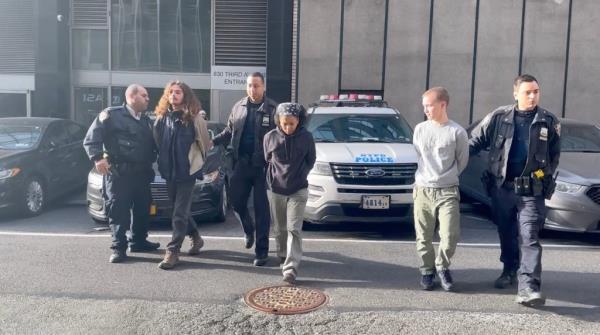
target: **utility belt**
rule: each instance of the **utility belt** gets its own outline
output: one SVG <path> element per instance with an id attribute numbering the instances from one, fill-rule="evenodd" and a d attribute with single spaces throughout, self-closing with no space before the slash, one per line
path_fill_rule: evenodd
<path id="1" fill-rule="evenodd" d="M 512 188 L 517 196 L 543 196 L 547 199 L 550 199 L 555 190 L 555 179 L 556 177 L 544 175 L 542 169 L 532 172 L 530 176 L 522 176 L 516 177 L 511 181 L 505 182 L 503 186 L 507 188 Z"/>

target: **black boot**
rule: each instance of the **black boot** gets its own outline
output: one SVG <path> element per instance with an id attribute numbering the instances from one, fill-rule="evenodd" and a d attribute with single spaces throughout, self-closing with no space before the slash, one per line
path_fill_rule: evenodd
<path id="1" fill-rule="evenodd" d="M 129 248 L 130 252 L 149 252 L 157 250 L 160 246 L 160 243 L 156 242 L 151 242 L 147 240 L 142 240 L 138 241 L 130 241 L 129 244 Z"/>
<path id="2" fill-rule="evenodd" d="M 494 283 L 494 287 L 498 289 L 503 289 L 513 285 L 516 283 L 516 270 L 504 269 L 500 276 L 496 279 Z"/>

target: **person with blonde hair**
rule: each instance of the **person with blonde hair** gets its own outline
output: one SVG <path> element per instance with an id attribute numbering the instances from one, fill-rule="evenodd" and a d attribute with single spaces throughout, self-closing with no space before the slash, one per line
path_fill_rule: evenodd
<path id="1" fill-rule="evenodd" d="M 202 167 L 209 148 L 210 138 L 208 133 L 206 121 L 198 114 L 201 109 L 200 103 L 189 86 L 182 81 L 172 81 L 167 84 L 155 111 L 157 117 L 155 122 L 154 137 L 158 150 L 158 171 L 166 181 L 169 199 L 173 205 L 172 220 L 172 226 L 173 230 L 171 242 L 168 243 L 164 259 L 158 266 L 162 269 L 171 269 L 178 263 L 180 250 L 186 234 L 190 236 L 192 244 L 188 254 L 193 255 L 198 254 L 204 243 L 199 233 L 195 222 L 191 215 L 191 208 L 192 194 L 196 179 L 203 179 Z"/>

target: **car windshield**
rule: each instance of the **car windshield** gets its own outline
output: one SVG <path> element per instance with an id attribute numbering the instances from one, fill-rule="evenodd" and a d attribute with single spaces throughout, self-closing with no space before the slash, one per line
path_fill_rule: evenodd
<path id="1" fill-rule="evenodd" d="M 33 148 L 38 142 L 41 136 L 41 127 L 37 126 L 24 126 L 4 125 L 0 125 L 0 149 L 11 150 L 20 150 Z"/>
<path id="2" fill-rule="evenodd" d="M 392 143 L 412 143 L 412 130 L 408 123 L 399 115 L 395 114 L 313 114 L 309 120 L 307 129 L 312 132 L 315 142 L 369 142 Z"/>
<path id="3" fill-rule="evenodd" d="M 561 152 L 600 152 L 600 129 L 598 126 L 590 125 L 564 125 L 563 123 L 561 131 Z"/>

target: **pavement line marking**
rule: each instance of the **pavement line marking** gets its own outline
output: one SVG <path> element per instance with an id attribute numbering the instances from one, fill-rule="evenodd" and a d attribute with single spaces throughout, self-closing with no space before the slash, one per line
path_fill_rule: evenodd
<path id="1" fill-rule="evenodd" d="M 49 233 L 27 232 L 5 231 L 0 231 L 0 236 L 29 236 L 52 237 L 71 237 L 94 238 L 105 238 L 110 237 L 110 234 L 86 234 L 64 233 Z M 355 239 L 343 239 L 321 238 L 303 238 L 303 241 L 312 242 L 355 243 L 380 244 L 390 244 L 415 245 L 414 241 L 373 240 Z M 543 248 L 574 249 L 600 249 L 600 246 L 576 245 L 543 244 Z M 477 247 L 500 247 L 499 243 L 458 243 L 458 246 Z M 243 237 L 213 236 L 202 236 L 203 239 L 212 240 L 243 240 Z M 168 238 L 172 236 L 171 234 L 149 234 L 150 237 L 155 237 Z M 434 245 L 438 245 L 440 242 L 434 242 Z M 269 239 L 274 242 L 274 237 Z"/>

